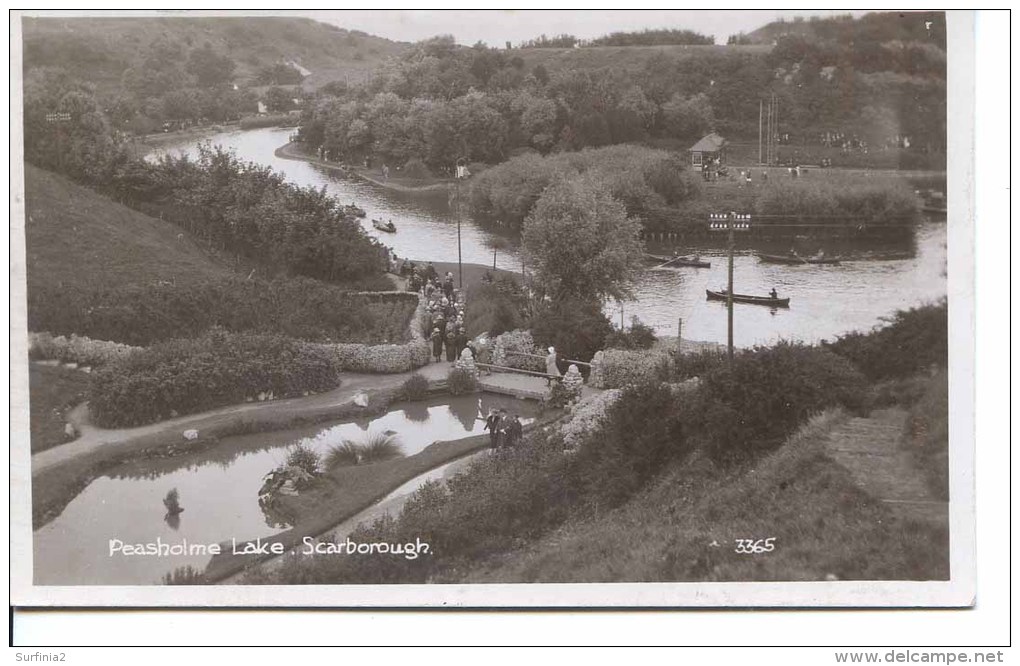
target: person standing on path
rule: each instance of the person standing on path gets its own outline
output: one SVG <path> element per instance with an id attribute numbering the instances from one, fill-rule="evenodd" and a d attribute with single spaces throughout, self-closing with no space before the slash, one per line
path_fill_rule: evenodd
<path id="1" fill-rule="evenodd" d="M 454 328 L 449 328 L 447 332 L 445 340 L 446 350 L 446 357 L 448 362 L 455 362 L 457 358 L 456 355 L 456 336 Z"/>
<path id="2" fill-rule="evenodd" d="M 523 426 L 519 419 L 518 415 L 514 413 L 507 426 L 507 445 L 510 447 L 516 447 L 520 442 L 523 436 Z"/>
<path id="3" fill-rule="evenodd" d="M 557 361 L 557 354 L 554 347 L 548 347 L 548 354 L 546 357 L 546 374 L 556 377 L 560 377 L 561 375 L 558 368 Z M 552 377 L 548 378 L 551 384 Z"/>
<path id="4" fill-rule="evenodd" d="M 484 430 L 489 431 L 490 443 L 490 449 L 497 449 L 498 445 L 499 415 L 495 409 L 490 409 L 490 410 L 485 422 Z"/>
<path id="5" fill-rule="evenodd" d="M 434 360 L 437 363 L 441 362 L 443 342 L 443 337 L 438 327 L 435 327 L 430 337 L 432 342 L 432 349 Z"/>

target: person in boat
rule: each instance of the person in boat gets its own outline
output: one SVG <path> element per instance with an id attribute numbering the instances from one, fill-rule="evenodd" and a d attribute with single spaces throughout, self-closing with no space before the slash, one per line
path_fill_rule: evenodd
<path id="1" fill-rule="evenodd" d="M 775 287 L 773 287 L 769 293 L 770 297 L 774 300 L 778 300 L 778 293 Z"/>

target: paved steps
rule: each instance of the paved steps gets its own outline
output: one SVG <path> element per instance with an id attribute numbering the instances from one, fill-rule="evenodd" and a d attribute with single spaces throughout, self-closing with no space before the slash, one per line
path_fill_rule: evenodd
<path id="1" fill-rule="evenodd" d="M 848 470 L 858 485 L 870 495 L 888 505 L 891 510 L 899 516 L 916 520 L 946 525 L 948 520 L 948 503 L 933 496 L 926 483 L 923 472 L 917 468 L 909 452 L 902 447 L 900 441 L 908 414 L 900 408 L 874 411 L 868 418 L 853 418 L 831 432 L 826 442 L 827 450 L 833 459 Z"/>

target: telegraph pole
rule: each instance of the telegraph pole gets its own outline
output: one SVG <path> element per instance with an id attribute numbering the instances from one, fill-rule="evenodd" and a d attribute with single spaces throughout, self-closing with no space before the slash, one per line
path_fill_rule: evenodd
<path id="1" fill-rule="evenodd" d="M 63 126 L 71 121 L 71 114 L 64 112 L 59 112 L 55 113 L 48 113 L 45 118 L 47 123 L 56 127 L 57 139 L 58 169 L 63 172 L 64 161 L 63 136 Z"/>
<path id="2" fill-rule="evenodd" d="M 462 292 L 463 289 L 462 251 L 461 230 L 461 205 L 460 180 L 470 175 L 466 166 L 466 159 L 462 157 L 457 160 L 455 171 L 455 190 L 457 233 L 458 259 L 458 271 L 459 287 Z M 494 255 L 494 265 L 495 263 L 495 253 Z"/>
<path id="3" fill-rule="evenodd" d="M 733 281 L 734 259 L 734 231 L 749 231 L 751 224 L 751 215 L 731 212 L 727 214 L 710 214 L 709 223 L 709 231 L 726 231 L 728 235 L 728 265 L 727 308 L 727 327 L 728 337 L 727 350 L 728 360 L 732 362 L 734 350 L 734 329 L 733 306 L 734 285 Z"/>

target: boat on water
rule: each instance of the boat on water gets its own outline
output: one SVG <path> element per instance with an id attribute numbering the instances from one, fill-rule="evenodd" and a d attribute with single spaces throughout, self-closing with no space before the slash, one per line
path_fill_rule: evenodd
<path id="1" fill-rule="evenodd" d="M 760 261 L 767 263 L 772 263 L 793 265 L 812 264 L 824 264 L 835 265 L 841 263 L 841 259 L 834 257 L 803 257 L 796 255 L 783 255 L 759 254 Z"/>
<path id="2" fill-rule="evenodd" d="M 396 228 L 392 221 L 388 221 L 384 222 L 378 219 L 372 219 L 372 223 L 375 228 L 381 231 L 392 233 L 396 233 Z"/>
<path id="3" fill-rule="evenodd" d="M 358 218 L 362 218 L 366 217 L 366 211 L 354 204 L 343 206 L 345 212 Z"/>
<path id="4" fill-rule="evenodd" d="M 733 294 L 733 303 L 739 303 L 770 306 L 771 307 L 789 307 L 790 298 L 773 298 L 770 296 L 759 296 L 740 294 Z M 727 301 L 727 293 L 719 291 L 714 291 L 706 289 L 707 300 Z"/>
<path id="5" fill-rule="evenodd" d="M 682 257 L 674 257 L 650 254 L 646 252 L 645 257 L 650 261 L 660 262 L 662 267 L 669 266 L 691 267 L 700 268 L 707 268 L 711 267 L 710 262 L 701 260 L 700 258 Z"/>

